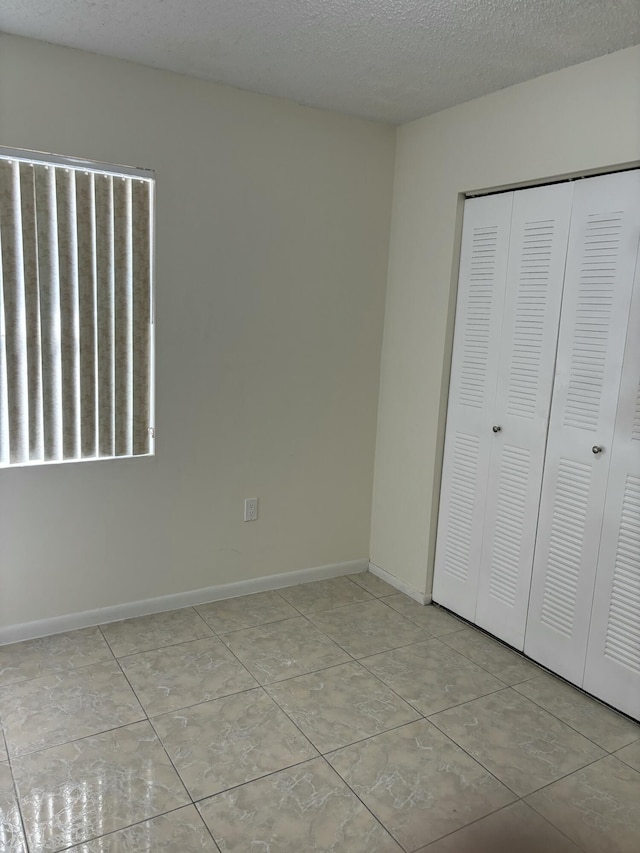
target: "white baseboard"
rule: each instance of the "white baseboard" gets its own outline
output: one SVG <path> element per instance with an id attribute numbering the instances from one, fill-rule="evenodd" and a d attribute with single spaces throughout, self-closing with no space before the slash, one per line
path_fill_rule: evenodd
<path id="1" fill-rule="evenodd" d="M 22 641 L 139 616 L 147 615 L 240 596 L 265 591 L 366 571 L 369 565 L 367 558 L 347 562 L 331 564 L 214 586 L 196 590 L 131 602 L 14 625 L 0 627 L 0 645 Z"/>
<path id="2" fill-rule="evenodd" d="M 429 604 L 431 601 L 431 596 L 420 592 L 396 577 L 386 570 L 369 561 L 368 567 L 370 572 L 419 603 L 422 604 Z"/>

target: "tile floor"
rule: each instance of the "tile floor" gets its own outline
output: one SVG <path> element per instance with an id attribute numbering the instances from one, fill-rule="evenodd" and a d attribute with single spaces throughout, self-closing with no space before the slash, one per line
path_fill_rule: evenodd
<path id="1" fill-rule="evenodd" d="M 157 851 L 216 853 L 394 853 L 640 853 L 640 727 L 599 704 L 437 607 L 422 607 L 370 574 L 361 574 L 125 621 L 0 648 L 0 852 L 5 853 L 151 853 Z"/>

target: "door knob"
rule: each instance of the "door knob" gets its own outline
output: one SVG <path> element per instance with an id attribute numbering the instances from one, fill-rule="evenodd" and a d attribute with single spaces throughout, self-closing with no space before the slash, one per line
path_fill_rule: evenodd
<path id="1" fill-rule="evenodd" d="M 598 454 L 602 452 L 603 452 L 604 448 L 603 447 L 598 445 L 593 445 L 592 450 L 593 454 Z"/>
<path id="2" fill-rule="evenodd" d="M 502 428 L 498 425 L 494 425 L 492 428 L 493 432 L 496 433 L 500 432 Z"/>

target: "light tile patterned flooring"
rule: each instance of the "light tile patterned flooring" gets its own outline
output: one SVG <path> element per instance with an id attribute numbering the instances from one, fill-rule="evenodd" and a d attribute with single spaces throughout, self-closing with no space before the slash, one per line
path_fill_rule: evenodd
<path id="1" fill-rule="evenodd" d="M 402 853 L 640 853 L 640 727 L 599 704 L 437 607 L 422 607 L 370 574 L 360 574 L 126 621 L 0 648 L 0 850 L 4 853 L 49 853 L 68 849 L 81 853 L 217 853 L 312 853 Z"/>

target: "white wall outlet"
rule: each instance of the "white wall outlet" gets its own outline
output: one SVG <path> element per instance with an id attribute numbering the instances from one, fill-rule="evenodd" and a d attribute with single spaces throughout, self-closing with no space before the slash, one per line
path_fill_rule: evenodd
<path id="1" fill-rule="evenodd" d="M 244 520 L 245 522 L 257 520 L 258 516 L 258 498 L 247 498 L 244 502 Z"/>

